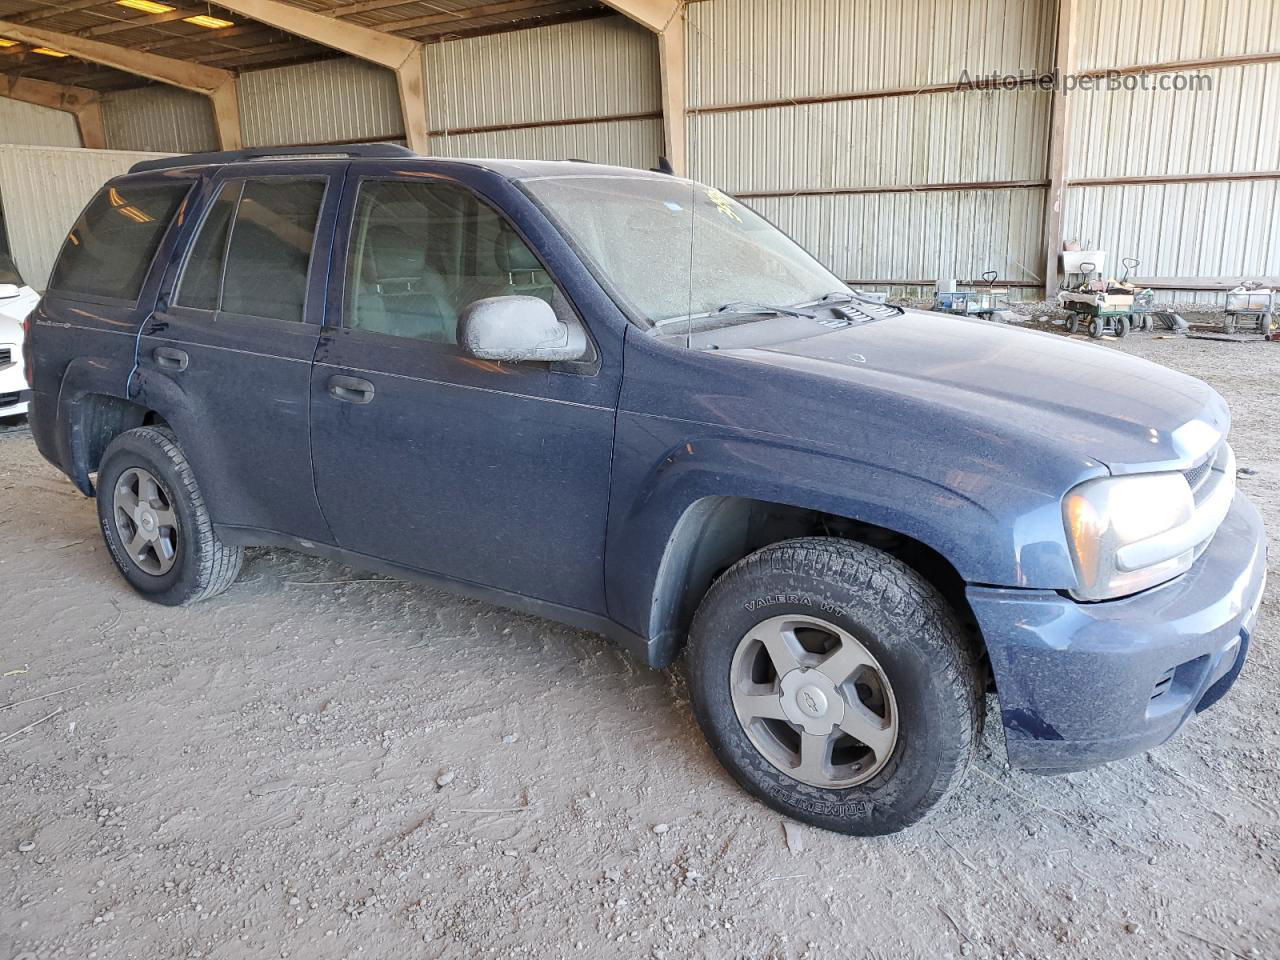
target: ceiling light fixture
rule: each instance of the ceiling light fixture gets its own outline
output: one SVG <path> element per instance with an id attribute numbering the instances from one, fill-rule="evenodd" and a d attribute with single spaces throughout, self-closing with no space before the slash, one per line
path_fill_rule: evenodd
<path id="1" fill-rule="evenodd" d="M 159 2 L 155 0 L 116 0 L 117 5 L 150 14 L 159 14 L 173 11 L 175 7 L 171 5 Z"/>
<path id="2" fill-rule="evenodd" d="M 48 47 L 34 47 L 32 52 L 56 58 L 64 58 L 68 56 L 68 54 Z"/>
<path id="3" fill-rule="evenodd" d="M 7 48 L 19 45 L 17 41 L 5 38 L 0 38 L 0 48 Z"/>
<path id="4" fill-rule="evenodd" d="M 210 29 L 221 29 L 233 26 L 233 22 L 223 19 L 206 15 L 195 16 L 183 18 L 185 22 Z"/>

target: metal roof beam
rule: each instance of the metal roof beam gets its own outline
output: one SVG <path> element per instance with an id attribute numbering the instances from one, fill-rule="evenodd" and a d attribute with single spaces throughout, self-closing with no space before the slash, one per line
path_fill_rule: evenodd
<path id="1" fill-rule="evenodd" d="M 224 149 L 238 149 L 242 145 L 235 75 L 229 71 L 161 56 L 121 46 L 10 21 L 0 20 L 0 35 L 29 44 L 49 47 L 83 60 L 203 94 L 212 99 L 219 140 Z"/>
<path id="2" fill-rule="evenodd" d="M 220 1 L 218 5 L 272 27 L 396 71 L 408 60 L 421 53 L 421 45 L 411 40 L 394 36 L 357 24 L 341 21 L 333 17 L 303 9 L 277 0 L 229 0 L 225 3 Z"/>
<path id="3" fill-rule="evenodd" d="M 234 79 L 234 75 L 227 71 L 143 52 L 126 47 L 24 24 L 0 20 L 0 35 L 32 45 L 49 47 L 78 58 L 165 83 L 208 94 Z"/>
<path id="4" fill-rule="evenodd" d="M 72 114 L 76 118 L 83 146 L 87 148 L 101 149 L 106 147 L 100 100 L 95 92 L 86 88 L 47 82 L 30 78 L 10 76 L 0 76 L 0 96 L 11 99 Z"/>
<path id="5" fill-rule="evenodd" d="M 267 25 L 394 71 L 401 103 L 406 139 L 410 148 L 422 154 L 430 153 L 422 43 L 307 10 L 276 0 L 219 0 L 218 5 Z"/>
<path id="6" fill-rule="evenodd" d="M 685 0 L 602 0 L 606 5 L 657 34 L 658 42 L 665 149 L 668 159 L 677 175 L 686 176 L 688 166 L 687 143 L 688 102 L 686 68 Z"/>
<path id="7" fill-rule="evenodd" d="M 602 0 L 605 4 L 627 17 L 641 24 L 653 32 L 662 33 L 674 24 L 684 5 L 683 0 Z"/>

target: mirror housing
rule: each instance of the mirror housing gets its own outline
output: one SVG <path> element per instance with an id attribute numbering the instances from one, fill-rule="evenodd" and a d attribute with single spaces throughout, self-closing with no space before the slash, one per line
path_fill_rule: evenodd
<path id="1" fill-rule="evenodd" d="M 458 323 L 458 343 L 466 353 L 479 359 L 520 362 L 527 361 L 562 362 L 582 359 L 587 353 L 586 333 L 577 321 L 566 323 L 559 320 L 549 304 L 537 297 L 516 295 L 480 299 L 470 304 L 463 310 Z"/>
<path id="2" fill-rule="evenodd" d="M 0 284 L 0 299 L 8 299 L 15 298 L 21 295 L 21 288 L 15 284 L 9 283 Z"/>

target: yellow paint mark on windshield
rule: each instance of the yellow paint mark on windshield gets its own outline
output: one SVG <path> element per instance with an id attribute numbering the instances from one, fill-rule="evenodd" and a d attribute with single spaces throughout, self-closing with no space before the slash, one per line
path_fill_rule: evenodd
<path id="1" fill-rule="evenodd" d="M 742 219 L 733 208 L 731 199 L 720 191 L 713 188 L 707 188 L 706 193 L 707 198 L 713 203 L 722 214 L 734 221 L 739 223 L 743 222 Z"/>

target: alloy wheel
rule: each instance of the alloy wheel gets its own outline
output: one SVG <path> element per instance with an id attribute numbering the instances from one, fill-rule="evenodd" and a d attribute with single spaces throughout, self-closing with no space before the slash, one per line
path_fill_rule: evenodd
<path id="1" fill-rule="evenodd" d="M 898 738 L 897 704 L 889 680 L 875 657 L 853 634 L 827 621 L 809 616 L 780 616 L 760 622 L 740 640 L 730 667 L 731 695 L 736 714 L 750 741 L 765 759 L 788 776 L 808 785 L 841 790 L 864 782 L 880 771 L 891 757 Z"/>
<path id="2" fill-rule="evenodd" d="M 133 467 L 124 471 L 116 481 L 113 496 L 113 515 L 120 542 L 132 562 L 140 569 L 153 576 L 162 576 L 172 569 L 176 561 L 179 542 L 178 523 L 172 500 L 156 478 L 145 468 Z"/>

